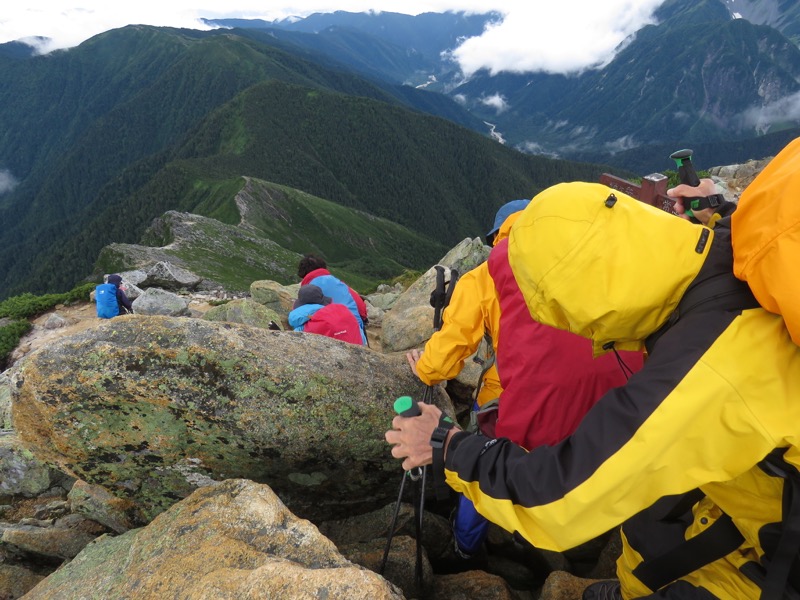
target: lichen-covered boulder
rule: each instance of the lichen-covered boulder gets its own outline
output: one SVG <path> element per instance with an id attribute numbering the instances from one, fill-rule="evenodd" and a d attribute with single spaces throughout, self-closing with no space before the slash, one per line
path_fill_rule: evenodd
<path id="1" fill-rule="evenodd" d="M 208 310 L 203 316 L 204 320 L 231 322 L 240 323 L 254 327 L 269 328 L 271 321 L 280 327 L 283 318 L 275 311 L 259 303 L 249 299 L 237 299 L 214 307 Z"/>
<path id="2" fill-rule="evenodd" d="M 260 280 L 252 282 L 250 289 L 252 300 L 267 307 L 281 314 L 288 314 L 292 309 L 294 300 L 297 298 L 298 291 L 300 286 L 296 284 L 285 286 L 277 282 L 269 280 Z"/>
<path id="3" fill-rule="evenodd" d="M 401 469 L 383 437 L 393 418 L 393 399 L 404 394 L 420 397 L 424 386 L 411 374 L 403 354 L 388 355 L 314 334 L 266 330 L 230 323 L 215 323 L 197 319 L 129 315 L 66 338 L 30 354 L 13 376 L 14 425 L 22 442 L 40 459 L 80 479 L 104 487 L 116 496 L 133 500 L 139 508 L 135 522 L 146 522 L 200 486 L 218 480 L 241 477 L 269 484 L 295 514 L 317 521 L 370 510 L 394 499 Z M 435 401 L 450 415 L 454 408 L 437 387 Z"/>
<path id="4" fill-rule="evenodd" d="M 377 574 L 351 563 L 340 554 L 332 542 L 321 535 L 314 525 L 291 514 L 268 487 L 243 480 L 230 480 L 199 490 L 158 517 L 149 525 L 115 538 L 106 537 L 86 548 L 80 555 L 36 586 L 25 598 L 32 600 L 84 597 L 89 589 L 93 598 L 129 598 L 238 599 L 280 598 L 288 600 L 312 598 L 346 598 L 354 600 L 403 600 L 400 591 Z"/>

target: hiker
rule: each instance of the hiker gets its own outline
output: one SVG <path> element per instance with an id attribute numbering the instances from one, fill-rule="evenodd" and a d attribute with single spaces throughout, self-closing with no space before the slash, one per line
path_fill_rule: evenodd
<path id="1" fill-rule="evenodd" d="M 133 314 L 133 309 L 132 304 L 121 285 L 122 279 L 120 275 L 116 274 L 112 274 L 107 277 L 106 283 L 97 285 L 95 289 L 95 298 L 97 314 L 98 318 L 109 319 L 124 314 Z"/>
<path id="2" fill-rule="evenodd" d="M 332 302 L 345 305 L 357 320 L 359 324 L 362 337 L 362 343 L 367 346 L 367 340 L 365 328 L 368 321 L 366 304 L 359 294 L 340 280 L 332 275 L 327 269 L 326 261 L 322 258 L 313 254 L 305 254 L 298 266 L 298 276 L 301 280 L 301 287 L 310 284 L 317 285 L 322 291 L 325 296 L 331 298 Z"/>
<path id="3" fill-rule="evenodd" d="M 433 334 L 422 355 L 410 353 L 407 359 L 422 381 L 430 385 L 454 376 L 463 365 L 463 360 L 474 351 L 486 331 L 491 337 L 495 350 L 500 392 L 491 412 L 492 403 L 488 402 L 478 408 L 477 417 L 485 437 L 506 437 L 526 448 L 555 444 L 574 431 L 583 416 L 599 397 L 611 388 L 624 385 L 628 375 L 641 369 L 643 362 L 642 352 L 622 352 L 617 356 L 610 354 L 594 359 L 590 341 L 577 335 L 538 323 L 530 315 L 508 264 L 507 239 L 512 226 L 529 200 L 513 200 L 498 209 L 493 227 L 487 234 L 487 241 L 495 245 L 488 260 L 461 277 L 456 285 L 440 331 Z M 459 499 L 453 522 L 456 555 L 468 560 L 481 549 L 486 536 L 488 523 L 462 495 Z M 596 545 L 575 550 L 567 555 L 576 569 L 595 560 L 601 547 Z"/>
<path id="4" fill-rule="evenodd" d="M 493 346 L 477 387 L 473 411 L 477 411 L 485 406 L 489 409 L 495 406 L 502 390 L 494 361 L 494 343 L 499 317 L 499 306 L 492 281 L 487 270 L 487 262 L 483 263 L 459 277 L 443 315 L 441 328 L 431 336 L 422 352 L 416 349 L 409 351 L 406 356 L 413 374 L 427 385 L 435 385 L 454 378 L 463 368 L 466 359 L 478 350 L 482 340 L 488 340 Z M 503 205 L 497 212 L 494 227 L 486 235 L 487 244 L 491 246 L 493 239 L 506 217 L 523 209 L 528 200 L 514 200 Z M 484 424 L 487 435 L 493 435 L 494 421 Z"/>
<path id="5" fill-rule="evenodd" d="M 295 331 L 301 331 L 323 335 L 346 342 L 361 345 L 362 339 L 360 325 L 345 305 L 332 303 L 331 298 L 324 296 L 321 288 L 313 284 L 308 284 L 300 288 L 297 298 L 288 316 L 288 321 Z"/>
<path id="6" fill-rule="evenodd" d="M 538 547 L 563 551 L 623 523 L 622 549 L 617 565 L 618 580 L 589 585 L 583 598 L 735 599 L 783 597 L 784 585 L 800 594 L 797 527 L 800 513 L 800 348 L 792 342 L 783 319 L 760 308 L 746 283 L 734 277 L 729 219 L 719 220 L 713 230 L 670 215 L 602 185 L 578 182 L 556 185 L 537 195 L 515 224 L 508 241 L 509 263 L 530 311 L 540 321 L 590 337 L 596 353 L 647 346 L 648 361 L 624 386 L 610 390 L 592 407 L 573 434 L 559 443 L 525 450 L 507 439 L 487 440 L 452 429 L 436 407 L 422 404 L 420 418 L 395 418 L 385 437 L 405 469 L 433 462 L 432 479 L 445 477 L 448 485 L 472 499 L 483 515 Z"/>

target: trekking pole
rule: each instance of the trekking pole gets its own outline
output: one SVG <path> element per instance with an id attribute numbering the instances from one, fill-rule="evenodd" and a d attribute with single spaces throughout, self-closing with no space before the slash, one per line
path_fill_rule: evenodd
<path id="1" fill-rule="evenodd" d="M 689 149 L 682 149 L 671 154 L 670 158 L 674 160 L 678 168 L 678 174 L 681 183 L 694 187 L 700 185 L 700 181 L 692 161 L 693 150 Z M 693 211 L 702 210 L 708 208 L 715 208 L 721 204 L 723 200 L 722 196 L 717 194 L 706 197 L 701 197 L 683 198 L 683 205 L 685 210 L 685 214 L 690 217 L 694 216 Z"/>
<path id="2" fill-rule="evenodd" d="M 422 467 L 417 467 L 408 471 L 404 472 L 401 482 L 399 491 L 385 547 L 383 556 L 379 570 L 379 574 L 383 575 L 387 561 L 399 514 L 406 481 L 407 478 L 415 482 L 425 475 Z M 394 406 L 395 412 L 399 415 L 405 417 L 413 417 L 421 414 L 419 407 L 409 396 L 403 396 L 396 399 Z M 420 523 L 416 522 L 417 531 L 419 532 Z"/>
<path id="3" fill-rule="evenodd" d="M 425 495 L 425 488 L 427 476 L 427 466 L 422 466 L 405 472 L 402 479 L 380 567 L 378 572 L 383 576 L 395 530 L 407 476 L 415 485 L 413 504 L 415 513 L 416 558 L 415 569 L 415 584 L 419 597 L 423 598 L 422 543 Z M 430 297 L 430 303 L 434 310 L 433 324 L 435 332 L 442 328 L 442 312 L 449 303 L 458 275 L 456 269 L 451 269 L 449 285 L 445 286 L 444 275 L 444 267 L 436 264 L 436 287 Z M 398 415 L 405 417 L 413 417 L 421 414 L 419 407 L 409 396 L 402 396 L 395 401 L 394 408 Z M 431 405 L 433 398 L 433 387 L 428 385 L 423 394 L 423 402 Z"/>

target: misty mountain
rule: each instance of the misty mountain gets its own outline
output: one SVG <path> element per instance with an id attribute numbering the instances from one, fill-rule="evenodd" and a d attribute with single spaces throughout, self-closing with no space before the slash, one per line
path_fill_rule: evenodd
<path id="1" fill-rule="evenodd" d="M 502 15 L 494 12 L 468 15 L 462 12 L 424 13 L 414 16 L 383 11 L 359 13 L 336 11 L 332 13 L 316 13 L 304 18 L 289 18 L 272 21 L 240 19 L 203 20 L 209 25 L 213 26 L 268 30 L 275 36 L 301 46 L 312 48 L 347 65 L 364 74 L 384 78 L 396 82 L 441 91 L 446 83 L 460 76 L 457 64 L 447 59 L 447 53 L 455 48 L 465 39 L 480 35 L 489 24 L 500 19 Z"/>
<path id="2" fill-rule="evenodd" d="M 513 147 L 531 153 L 614 164 L 629 169 L 646 165 L 648 171 L 669 168 L 660 147 L 682 147 L 703 144 L 725 144 L 742 152 L 734 156 L 741 161 L 757 156 L 751 152 L 764 147 L 760 137 L 800 126 L 800 52 L 796 44 L 800 15 L 799 3 L 780 0 L 666 0 L 656 12 L 657 23 L 643 28 L 623 44 L 614 59 L 602 68 L 569 75 L 542 73 L 521 74 L 477 72 L 466 82 L 446 55 L 466 36 L 475 35 L 498 15 L 474 15 L 469 27 L 457 15 L 447 14 L 437 24 L 440 34 L 429 28 L 429 16 L 412 17 L 387 13 L 332 13 L 272 22 L 220 21 L 216 23 L 307 33 L 306 38 L 295 37 L 292 42 L 313 47 L 364 73 L 381 72 L 383 77 L 440 91 L 454 98 Z M 401 62 L 400 56 L 419 56 L 419 62 Z M 346 39 L 360 33 L 357 47 Z M 628 157 L 636 157 L 636 163 L 625 163 Z"/>
<path id="3" fill-rule="evenodd" d="M 454 101 L 442 95 L 362 77 L 309 49 L 299 51 L 263 31 L 220 30 L 208 32 L 131 25 L 102 34 L 72 49 L 29 58 L 0 56 L 0 177 L 9 183 L 0 193 L 0 296 L 67 289 L 90 274 L 101 249 L 111 243 L 137 244 L 154 219 L 169 211 L 201 214 L 233 225 L 240 219 L 234 202 L 246 176 L 285 186 L 391 221 L 446 245 L 483 232 L 498 206 L 513 198 L 529 197 L 546 186 L 567 179 L 596 179 L 603 168 L 524 155 L 453 122 L 472 119 Z M 425 268 L 440 258 L 438 246 L 416 244 L 406 252 L 390 251 L 397 268 Z M 351 253 L 330 248 L 325 255 L 366 273 L 375 269 Z"/>
<path id="4" fill-rule="evenodd" d="M 800 3 L 793 0 L 724 0 L 725 4 L 732 16 L 745 19 L 755 24 L 767 25 L 776 29 L 782 33 L 796 44 L 800 44 Z"/>

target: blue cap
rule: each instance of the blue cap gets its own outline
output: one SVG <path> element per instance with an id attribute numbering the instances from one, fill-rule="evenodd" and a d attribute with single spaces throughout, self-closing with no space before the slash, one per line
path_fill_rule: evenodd
<path id="1" fill-rule="evenodd" d="M 530 200 L 524 200 L 520 199 L 511 201 L 505 204 L 497 211 L 493 227 L 487 234 L 487 238 L 490 238 L 497 233 L 502 225 L 509 216 L 524 209 L 530 202 Z"/>

